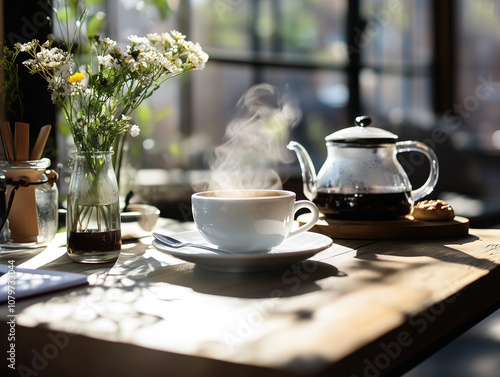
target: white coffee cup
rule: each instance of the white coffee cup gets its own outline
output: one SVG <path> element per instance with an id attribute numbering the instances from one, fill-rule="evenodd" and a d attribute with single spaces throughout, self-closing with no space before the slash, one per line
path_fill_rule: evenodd
<path id="1" fill-rule="evenodd" d="M 290 191 L 266 189 L 256 190 L 223 190 L 199 192 L 192 195 L 192 207 L 194 220 L 200 233 L 209 243 L 217 245 L 221 249 L 236 252 L 253 252 L 269 250 L 279 245 L 286 239 L 307 231 L 315 225 L 319 216 L 319 211 L 313 203 L 307 200 L 295 201 L 296 197 L 295 193 Z M 302 208 L 308 209 L 312 214 L 310 221 L 296 229 L 292 230 L 295 213 Z"/>

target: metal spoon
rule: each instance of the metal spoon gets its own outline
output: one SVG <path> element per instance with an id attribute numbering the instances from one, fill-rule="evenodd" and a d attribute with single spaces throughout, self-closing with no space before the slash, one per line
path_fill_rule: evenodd
<path id="1" fill-rule="evenodd" d="M 154 238 L 164 245 L 174 248 L 191 247 L 199 248 L 211 251 L 217 253 L 232 254 L 231 252 L 215 248 L 201 244 L 197 244 L 186 242 L 184 242 L 168 236 L 154 232 L 152 234 Z"/>

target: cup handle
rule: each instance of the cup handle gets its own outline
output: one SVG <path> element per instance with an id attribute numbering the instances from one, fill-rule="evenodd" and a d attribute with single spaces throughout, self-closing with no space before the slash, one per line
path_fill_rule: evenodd
<path id="1" fill-rule="evenodd" d="M 287 239 L 293 237 L 306 231 L 310 229 L 315 225 L 319 218 L 319 211 L 314 203 L 310 201 L 306 200 L 296 201 L 294 207 L 294 214 L 300 209 L 304 208 L 308 209 L 311 213 L 311 219 L 307 223 L 292 231 L 288 234 Z"/>
<path id="2" fill-rule="evenodd" d="M 416 201 L 429 194 L 434 188 L 438 180 L 439 172 L 439 168 L 437 158 L 433 150 L 429 147 L 423 143 L 415 141 L 404 141 L 396 143 L 397 151 L 399 153 L 404 152 L 415 151 L 424 154 L 427 158 L 430 164 L 430 170 L 429 175 L 426 181 L 420 188 L 416 189 L 411 192 L 412 198 L 415 202 Z"/>

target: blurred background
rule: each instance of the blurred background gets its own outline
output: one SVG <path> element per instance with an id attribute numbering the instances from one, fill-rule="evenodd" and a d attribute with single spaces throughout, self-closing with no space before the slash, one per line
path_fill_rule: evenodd
<path id="1" fill-rule="evenodd" d="M 134 187 L 135 200 L 154 202 L 162 211 L 162 216 L 185 219 L 193 181 L 202 180 L 208 167 L 207 161 L 214 149 L 225 141 L 225 129 L 235 116 L 237 102 L 251 86 L 264 82 L 275 86 L 281 96 L 291 99 L 301 113 L 300 120 L 284 137 L 299 141 L 307 148 L 318 170 L 326 157 L 325 135 L 352 125 L 357 115 L 370 115 L 375 125 L 396 133 L 401 140 L 420 140 L 435 150 L 440 164 L 440 179 L 432 196 L 450 201 L 458 214 L 470 218 L 472 226 L 485 227 L 500 225 L 500 81 L 498 72 L 500 36 L 500 1 L 490 0 L 412 0 L 116 0 L 68 1 L 69 10 L 89 8 L 89 16 L 84 29 L 87 33 L 107 35 L 125 47 L 128 35 L 179 30 L 190 40 L 198 41 L 211 58 L 205 69 L 170 81 L 136 112 L 134 121 L 141 126 L 141 137 L 129 140 L 129 181 L 120 183 L 124 190 Z M 40 17 L 50 4 L 63 11 L 62 1 L 3 1 L 4 33 L 7 44 L 26 41 L 36 35 L 43 41 L 52 27 Z M 50 101 L 41 82 L 40 91 L 31 91 L 40 107 L 25 110 L 35 123 L 61 123 L 51 119 Z M 298 163 L 291 151 L 280 168 L 285 187 L 302 193 Z M 402 156 L 413 186 L 419 186 L 427 175 L 427 166 L 418 159 Z M 63 125 L 59 125 L 53 160 L 65 165 L 67 136 Z M 35 78 L 27 77 L 30 87 Z M 416 159 L 421 166 L 411 166 Z"/>
<path id="2" fill-rule="evenodd" d="M 211 57 L 205 69 L 170 81 L 137 111 L 135 122 L 141 126 L 141 137 L 129 140 L 126 181 L 121 183 L 122 190 L 134 189 L 133 201 L 148 202 L 159 207 L 163 217 L 190 220 L 190 196 L 194 185 L 208 177 L 208 160 L 218 146 L 225 142 L 226 127 L 235 118 L 237 102 L 249 88 L 261 83 L 271 84 L 300 110 L 301 118 L 283 137 L 301 142 L 309 151 L 317 170 L 326 158 L 325 135 L 350 126 L 357 115 L 369 115 L 376 126 L 392 131 L 402 140 L 419 140 L 434 148 L 440 164 L 440 178 L 432 197 L 446 200 L 452 204 L 457 214 L 469 218 L 473 227 L 498 227 L 500 219 L 500 0 L 113 0 L 89 0 L 85 2 L 65 1 L 74 9 L 90 8 L 88 22 L 84 27 L 89 34 L 99 33 L 118 41 L 123 48 L 129 35 L 179 30 L 190 40 L 198 42 Z M 500 324 L 498 313 L 466 336 L 465 341 L 452 343 L 452 349 L 441 353 L 413 372 L 412 376 L 499 376 Z M 54 30 L 46 18 L 52 6 L 62 9 L 58 1 L 0 0 L 3 19 L 2 38 L 8 45 L 38 37 L 41 41 Z M 57 124 L 58 131 L 52 141 L 51 160 L 59 166 L 62 198 L 69 175 L 65 169 L 71 143 L 42 83 L 24 77 L 32 104 L 24 116 L 30 124 Z M 279 167 L 285 187 L 302 194 L 299 165 L 291 151 Z M 413 164 L 411 156 L 401 156 L 414 186 L 419 186 L 427 175 L 425 164 Z M 0 120 L 12 118 L 0 109 Z"/>

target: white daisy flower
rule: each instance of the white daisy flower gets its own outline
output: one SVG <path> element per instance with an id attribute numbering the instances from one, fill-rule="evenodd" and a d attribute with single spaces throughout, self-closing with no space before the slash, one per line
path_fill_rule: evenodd
<path id="1" fill-rule="evenodd" d="M 184 40 L 187 37 L 178 31 L 172 29 L 171 34 L 176 41 Z"/>
<path id="2" fill-rule="evenodd" d="M 155 44 L 162 41 L 162 36 L 160 34 L 156 33 L 150 33 L 152 34 L 147 34 L 147 37 L 151 43 Z"/>
<path id="3" fill-rule="evenodd" d="M 99 56 L 97 57 L 99 65 L 101 65 L 105 68 L 113 68 L 115 63 L 115 59 L 110 55 L 107 55 L 103 56 Z"/>
<path id="4" fill-rule="evenodd" d="M 171 34 L 167 33 L 162 33 L 161 37 L 162 39 L 162 43 L 165 44 L 172 45 L 176 44 L 176 40 L 173 38 Z"/>
<path id="5" fill-rule="evenodd" d="M 131 41 L 133 47 L 134 46 L 144 44 L 146 45 L 149 44 L 149 39 L 144 37 L 139 37 L 135 35 L 132 35 L 127 38 Z"/>
<path id="6" fill-rule="evenodd" d="M 99 43 L 100 41 L 101 46 L 107 48 L 111 48 L 116 47 L 117 43 L 117 42 L 113 40 L 108 37 L 104 37 L 106 38 L 100 38 Z"/>

